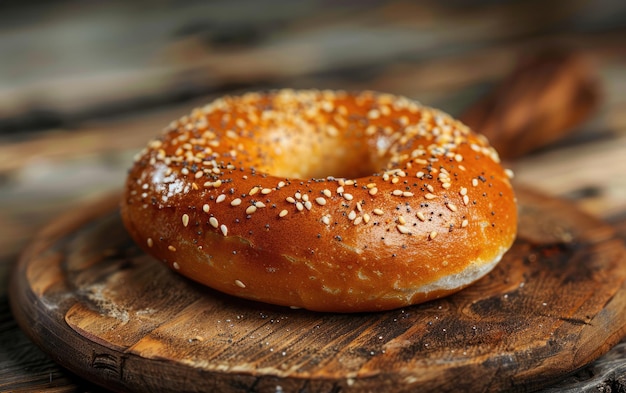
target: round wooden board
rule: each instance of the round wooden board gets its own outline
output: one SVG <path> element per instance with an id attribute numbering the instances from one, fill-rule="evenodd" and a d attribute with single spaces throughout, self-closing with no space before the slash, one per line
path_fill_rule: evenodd
<path id="1" fill-rule="evenodd" d="M 572 205 L 519 188 L 521 222 L 518 241 L 493 272 L 474 285 L 448 298 L 388 312 L 339 315 L 293 310 L 240 300 L 208 290 L 178 275 L 139 250 L 128 237 L 120 221 L 117 195 L 76 209 L 42 231 L 24 253 L 15 270 L 10 290 L 13 311 L 23 330 L 61 365 L 112 390 L 124 391 L 316 392 L 461 391 L 532 390 L 553 382 L 600 356 L 620 339 L 626 327 L 626 263 L 624 246 L 610 227 L 576 210 Z"/>

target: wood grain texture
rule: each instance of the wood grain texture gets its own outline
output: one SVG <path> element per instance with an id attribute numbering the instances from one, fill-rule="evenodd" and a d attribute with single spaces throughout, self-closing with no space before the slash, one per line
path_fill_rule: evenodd
<path id="1" fill-rule="evenodd" d="M 28 335 L 60 364 L 93 381 L 119 391 L 241 391 L 264 392 L 308 390 L 313 392 L 386 391 L 409 391 L 416 388 L 441 391 L 495 391 L 503 389 L 522 391 L 537 389 L 580 368 L 606 352 L 623 335 L 626 318 L 626 274 L 624 245 L 612 229 L 564 202 L 520 189 L 521 213 L 520 238 L 493 273 L 470 288 L 448 298 L 413 307 L 381 313 L 348 315 L 315 313 L 274 307 L 235 299 L 204 288 L 174 274 L 159 262 L 141 253 L 124 232 L 117 210 L 118 196 L 83 207 L 60 218 L 40 233 L 24 254 L 12 280 L 11 297 L 15 318 Z"/>

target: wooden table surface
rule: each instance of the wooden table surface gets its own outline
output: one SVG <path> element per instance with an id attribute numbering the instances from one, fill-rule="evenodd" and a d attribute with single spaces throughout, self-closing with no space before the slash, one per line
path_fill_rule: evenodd
<path id="1" fill-rule="evenodd" d="M 0 391 L 90 392 L 106 391 L 57 366 L 21 333 L 9 309 L 7 287 L 12 266 L 33 235 L 52 218 L 120 188 L 134 153 L 171 121 L 218 95 L 278 87 L 352 89 L 371 89 L 409 96 L 458 116 L 501 82 L 528 55 L 553 50 L 573 52 L 587 60 L 600 92 L 599 106 L 563 138 L 506 163 L 515 171 L 517 181 L 547 194 L 572 200 L 584 211 L 613 224 L 626 242 L 626 3 L 618 0 L 592 1 L 577 0 L 508 2 L 478 1 L 471 7 L 460 1 L 385 2 L 381 1 L 349 2 L 330 7 L 328 2 L 275 0 L 266 2 L 222 0 L 205 4 L 156 2 L 148 7 L 121 2 L 83 3 L 64 1 L 17 6 L 0 5 Z M 546 391 L 624 391 L 626 387 L 626 340 L 598 360 L 575 374 L 558 381 Z"/>

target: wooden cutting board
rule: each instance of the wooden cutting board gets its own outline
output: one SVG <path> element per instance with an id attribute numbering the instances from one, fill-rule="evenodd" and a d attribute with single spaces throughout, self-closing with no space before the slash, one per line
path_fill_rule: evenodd
<path id="1" fill-rule="evenodd" d="M 420 305 L 386 312 L 343 315 L 293 310 L 240 300 L 211 291 L 173 273 L 156 260 L 142 253 L 127 236 L 119 218 L 117 195 L 76 209 L 43 230 L 26 250 L 16 268 L 10 289 L 13 312 L 24 331 L 60 364 L 90 380 L 116 391 L 323 392 L 465 391 L 532 390 L 553 382 L 604 354 L 626 332 L 626 260 L 624 246 L 608 226 L 576 210 L 571 204 L 518 188 L 521 218 L 519 237 L 511 251 L 490 275 L 457 295 Z"/>

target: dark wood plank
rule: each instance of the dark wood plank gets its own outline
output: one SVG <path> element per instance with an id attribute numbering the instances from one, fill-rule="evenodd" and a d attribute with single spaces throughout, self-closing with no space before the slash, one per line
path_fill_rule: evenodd
<path id="1" fill-rule="evenodd" d="M 626 153 L 626 135 L 591 143 L 575 145 L 542 152 L 510 163 L 516 175 L 516 180 L 548 195 L 566 198 L 576 201 L 579 207 L 585 211 L 599 217 L 610 219 L 626 212 Z"/>
<path id="2" fill-rule="evenodd" d="M 103 392 L 104 389 L 91 384 L 71 373 L 52 361 L 48 355 L 35 346 L 32 342 L 18 327 L 10 312 L 7 296 L 1 296 L 0 301 L 0 344 L 0 367 L 2 371 L 0 382 L 0 391 L 5 392 L 33 392 L 33 391 L 50 393 L 81 392 Z"/>
<path id="3" fill-rule="evenodd" d="M 600 6 L 582 0 L 562 0 L 547 6 L 539 0 L 520 2 L 485 2 L 477 7 L 468 7 L 457 1 L 408 2 L 404 1 L 353 3 L 328 8 L 323 2 L 297 2 L 274 0 L 259 13 L 251 1 L 235 7 L 231 1 L 181 4 L 171 7 L 161 4 L 149 8 L 124 2 L 91 3 L 73 7 L 66 4 L 44 4 L 2 9 L 3 30 L 0 34 L 0 52 L 6 55 L 0 68 L 0 126 L 0 132 L 14 133 L 23 130 L 73 127 L 87 119 L 103 118 L 171 105 L 182 100 L 239 87 L 281 86 L 307 83 L 307 87 L 352 87 L 369 76 L 367 87 L 411 95 L 433 104 L 448 100 L 441 92 L 453 82 L 476 83 L 494 80 L 494 74 L 501 76 L 523 49 L 540 46 L 547 40 L 591 51 L 622 38 L 618 23 L 625 6 L 617 0 L 608 0 Z M 472 53 L 491 52 L 476 69 Z M 431 77 L 420 72 L 424 67 L 436 71 Z M 609 34 L 609 38 L 596 34 L 578 35 L 580 31 Z M 45 59 L 46 67 L 40 67 L 34 59 Z M 335 75 L 331 82 L 324 80 L 324 75 Z M 404 64 L 411 72 L 401 76 Z M 453 68 L 438 67 L 438 61 Z"/>

